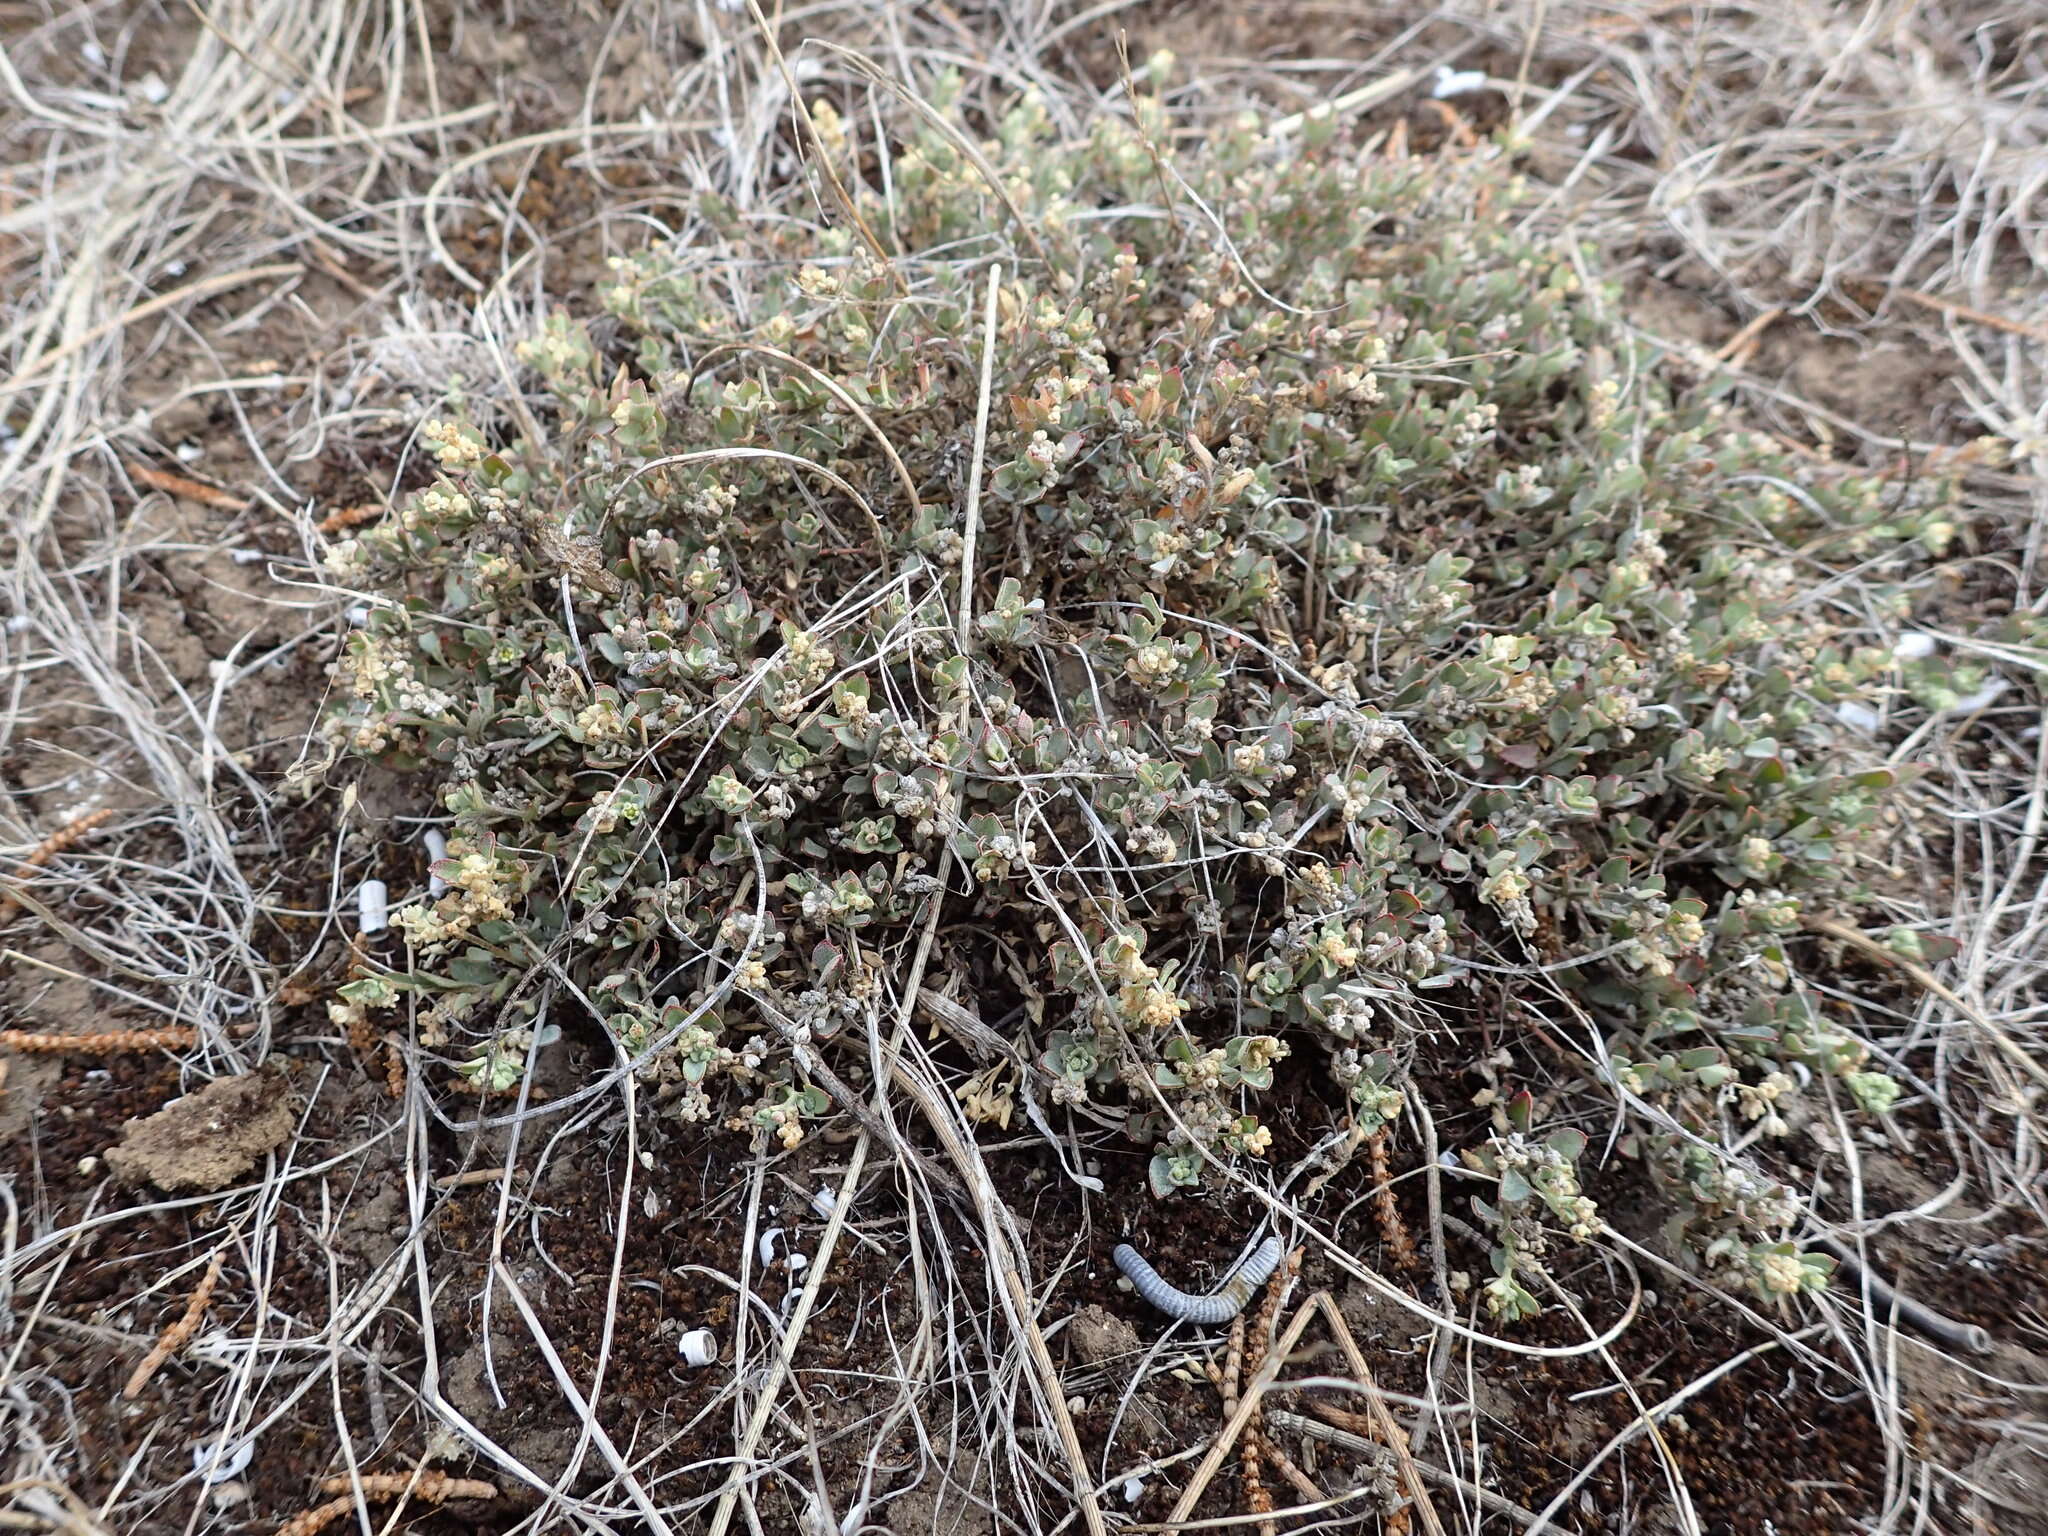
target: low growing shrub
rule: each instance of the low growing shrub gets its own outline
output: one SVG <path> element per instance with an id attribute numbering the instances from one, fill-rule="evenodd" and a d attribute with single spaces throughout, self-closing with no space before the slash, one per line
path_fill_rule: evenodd
<path id="1" fill-rule="evenodd" d="M 860 224 L 748 221 L 710 202 L 699 227 L 615 263 L 597 317 L 556 316 L 518 349 L 536 390 L 509 441 L 486 441 L 454 403 L 423 431 L 441 475 L 326 558 L 336 584 L 373 601 L 339 663 L 334 748 L 433 776 L 451 826 L 443 893 L 399 908 L 409 966 L 343 988 L 343 1020 L 415 997 L 420 1040 L 502 1089 L 525 1062 L 539 968 L 592 1008 L 683 1120 L 726 1114 L 793 1147 L 830 1103 L 788 1044 L 863 1036 L 943 887 L 942 938 L 1015 961 L 1019 1041 L 1050 1078 L 979 1073 L 962 1098 L 989 1119 L 1032 1091 L 1128 1130 L 1165 1198 L 1268 1151 L 1263 1095 L 1288 1052 L 1311 1052 L 1363 1130 L 1395 1119 L 1408 1095 L 1420 1037 L 1466 1020 L 1487 985 L 1582 1048 L 1606 1101 L 1598 1118 L 1503 1087 L 1467 1164 L 1499 1181 L 1478 1209 L 1496 1234 L 1495 1312 L 1531 1313 L 1527 1263 L 1600 1227 L 1577 1171 L 1591 1129 L 1649 1170 L 1692 1250 L 1771 1296 L 1813 1288 L 1828 1270 L 1790 1245 L 1800 1201 L 1735 1148 L 1788 1133 L 1792 1104 L 1824 1078 L 1869 1113 L 1898 1090 L 1802 990 L 1786 943 L 1810 908 L 1856 903 L 1893 776 L 1838 713 L 1898 683 L 1882 627 L 1906 612 L 1901 581 L 1954 533 L 1946 486 L 1857 477 L 1744 428 L 1703 392 L 1680 398 L 1570 251 L 1526 238 L 1523 189 L 1503 151 L 1440 161 L 1364 158 L 1319 123 L 1278 144 L 1249 119 L 1176 154 L 1157 98 L 1069 144 L 1026 97 L 980 143 L 920 123 L 866 176 L 829 104 L 815 105 L 815 147 L 850 191 Z M 963 526 L 977 400 L 983 283 L 1003 258 L 980 526 Z"/>

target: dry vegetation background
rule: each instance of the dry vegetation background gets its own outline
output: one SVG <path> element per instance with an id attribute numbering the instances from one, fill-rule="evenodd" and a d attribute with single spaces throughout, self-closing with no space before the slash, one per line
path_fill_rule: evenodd
<path id="1" fill-rule="evenodd" d="M 1938 1093 L 1940 1110 L 1864 1148 L 1884 1265 L 1996 1334 L 1996 1354 L 1947 1361 L 1853 1284 L 1800 1328 L 1674 1291 L 1638 1342 L 1578 1363 L 1497 1355 L 1346 1298 L 1367 1348 L 1449 1367 L 1409 1379 L 1474 1407 L 1417 1449 L 1456 1474 L 1434 1494 L 1446 1528 L 1530 1528 L 1467 1495 L 1476 1481 L 1584 1530 L 2043 1530 L 2048 1473 L 2041 1157 L 2044 752 L 2037 652 L 1975 638 L 1985 613 L 2042 612 L 2048 479 L 2048 25 L 2028 3 L 1451 4 L 1429 11 L 1357 0 L 827 3 L 757 14 L 704 0 L 558 4 L 273 0 L 57 6 L 0 1 L 0 494 L 7 566 L 0 662 L 0 847 L 9 857 L 0 1026 L 29 1033 L 119 1033 L 120 1054 L 0 1053 L 0 1523 L 29 1530 L 274 1530 L 311 1508 L 359 1529 L 801 1530 L 807 1506 L 843 1530 L 1071 1529 L 1077 1456 L 1111 1526 L 1161 1514 L 1126 1478 L 1174 1486 L 1214 1434 L 1214 1396 L 1171 1374 L 1181 1355 L 1082 1358 L 1052 1325 L 1107 1292 L 1106 1235 L 1039 1208 L 1025 1275 L 1056 1360 L 1026 1350 L 971 1272 L 924 1330 L 913 1315 L 940 1273 L 917 1219 L 851 1233 L 786 1384 L 757 1369 L 807 1277 L 757 1253 L 758 1231 L 823 1227 L 809 1196 L 848 1177 L 844 1147 L 768 1173 L 742 1149 L 677 1149 L 657 1170 L 619 1122 L 577 1113 L 534 1125 L 530 1182 L 512 1128 L 370 1079 L 316 1004 L 345 962 L 351 894 L 420 809 L 385 790 L 348 798 L 291 789 L 345 615 L 314 578 L 325 539 L 422 477 L 412 434 L 454 384 L 485 419 L 518 387 L 509 349 L 555 301 L 583 302 L 608 253 L 639 247 L 710 190 L 745 208 L 820 216 L 791 121 L 789 84 L 851 98 L 856 132 L 881 134 L 906 108 L 809 38 L 856 45 L 899 81 L 961 69 L 972 111 L 1036 85 L 1067 128 L 1128 108 L 1119 34 L 1133 60 L 1172 46 L 1183 132 L 1247 107 L 1275 122 L 1331 99 L 1371 153 L 1419 153 L 1515 121 L 1543 226 L 1625 287 L 1631 320 L 1701 378 L 1721 371 L 1755 419 L 1815 454 L 1900 472 L 1989 432 L 2012 444 L 2009 464 L 1973 475 L 1968 525 L 1917 623 L 2003 689 L 1917 718 L 1894 752 L 1933 766 L 1898 840 L 1895 911 L 1962 941 L 1930 986 L 1836 951 L 1840 984 Z M 289 1049 L 274 1087 L 146 1153 L 163 1198 L 108 1179 L 119 1124 Z M 674 1336 L 698 1317 L 753 1337 L 753 1365 L 680 1369 Z M 1189 1263 L 1226 1261 L 1240 1223 L 1198 1221 Z M 189 1314 L 176 1356 L 123 1396 L 154 1340 Z M 1485 90 L 1432 104 L 1438 66 L 1486 73 Z M 1081 1402 L 1086 1446 L 1057 1435 L 1053 1388 Z M 724 1502 L 738 1443 L 769 1470 Z M 1377 1524 L 1342 1509 L 1288 1520 L 1299 1529 Z M 241 1158 L 226 1195 L 186 1164 Z"/>

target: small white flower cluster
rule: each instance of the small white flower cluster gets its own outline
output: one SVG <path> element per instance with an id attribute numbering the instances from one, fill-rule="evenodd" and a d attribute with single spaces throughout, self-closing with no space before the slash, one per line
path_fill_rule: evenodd
<path id="1" fill-rule="evenodd" d="M 1391 1122 L 1400 1114 L 1404 1100 L 1401 1090 L 1368 1074 L 1366 1057 L 1354 1046 L 1346 1046 L 1331 1055 L 1330 1076 L 1357 1107 L 1361 1117 L 1375 1117 L 1382 1122 Z"/>
<path id="2" fill-rule="evenodd" d="M 1809 1271 L 1797 1255 L 1768 1250 L 1756 1256 L 1755 1267 L 1759 1284 L 1764 1291 L 1775 1296 L 1791 1296 L 1809 1288 L 1808 1279 Z"/>
<path id="3" fill-rule="evenodd" d="M 1102 958 L 1119 988 L 1113 1002 L 1124 1021 L 1145 1030 L 1163 1030 L 1177 1024 L 1190 1005 L 1163 976 L 1162 971 L 1144 960 L 1139 942 L 1127 932 L 1115 935 L 1105 944 Z"/>
<path id="4" fill-rule="evenodd" d="M 420 429 L 420 437 L 437 457 L 444 469 L 452 473 L 472 469 L 480 465 L 486 455 L 485 447 L 474 432 L 455 423 L 440 419 L 429 419 Z"/>
<path id="5" fill-rule="evenodd" d="M 343 584 L 356 584 L 371 570 L 372 554 L 359 537 L 345 537 L 331 544 L 321 556 L 322 566 L 334 580 Z"/>
<path id="6" fill-rule="evenodd" d="M 1586 1242 L 1599 1233 L 1602 1225 L 1595 1203 L 1582 1194 L 1574 1164 L 1553 1147 L 1518 1134 L 1494 1138 L 1487 1149 L 1504 1176 L 1511 1172 L 1520 1176 L 1557 1219 L 1566 1225 L 1566 1234 L 1575 1242 Z M 1521 1235 L 1521 1245 L 1534 1254 L 1543 1251 L 1540 1233 L 1533 1229 Z"/>
<path id="7" fill-rule="evenodd" d="M 1479 899 L 1497 909 L 1503 921 L 1513 930 L 1526 935 L 1534 933 L 1538 922 L 1530 897 L 1533 884 L 1527 873 L 1518 868 L 1510 867 L 1486 879 L 1479 888 Z"/>
<path id="8" fill-rule="evenodd" d="M 1182 666 L 1173 646 L 1167 641 L 1154 641 L 1149 644 L 1134 648 L 1125 661 L 1125 674 L 1139 687 L 1149 692 L 1163 688 L 1179 676 Z"/>
<path id="9" fill-rule="evenodd" d="M 1471 451 L 1491 439 L 1498 426 L 1499 408 L 1497 404 L 1487 402 L 1476 405 L 1450 424 L 1449 440 L 1454 450 L 1462 453 Z"/>
<path id="10" fill-rule="evenodd" d="M 1621 390 L 1620 381 L 1609 376 L 1593 383 L 1587 394 L 1587 409 L 1589 425 L 1597 431 L 1611 423 L 1617 411 Z"/>
<path id="11" fill-rule="evenodd" d="M 393 920 L 410 945 L 430 953 L 442 952 L 470 934 L 479 923 L 511 918 L 522 875 L 516 861 L 509 861 L 496 853 L 468 846 L 461 839 L 450 839 L 449 856 L 438 869 L 450 888 L 437 902 L 412 902 L 397 910 Z"/>
<path id="12" fill-rule="evenodd" d="M 1743 1118 L 1760 1123 L 1763 1134 L 1777 1138 L 1788 1134 L 1789 1126 L 1778 1111 L 1779 1101 L 1796 1092 L 1796 1081 L 1784 1072 L 1772 1070 L 1757 1084 L 1738 1083 L 1735 1089 Z"/>
<path id="13" fill-rule="evenodd" d="M 616 696 L 601 694 L 578 713 L 575 720 L 577 738 L 590 745 L 621 743 L 630 738 L 630 724 L 622 711 Z"/>

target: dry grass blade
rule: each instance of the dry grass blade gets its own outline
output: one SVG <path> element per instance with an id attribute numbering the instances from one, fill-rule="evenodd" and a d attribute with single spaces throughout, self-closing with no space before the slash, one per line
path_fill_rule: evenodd
<path id="1" fill-rule="evenodd" d="M 832 156 L 819 133 L 798 80 L 778 40 L 776 27 L 763 15 L 758 0 L 744 0 L 786 87 L 790 109 L 803 126 L 804 134 L 815 155 L 815 162 L 823 173 L 841 213 L 857 233 L 879 267 L 888 274 L 900 293 L 908 289 L 890 254 L 869 225 L 846 188 Z"/>
<path id="2" fill-rule="evenodd" d="M 1318 1292 L 1310 1303 L 1322 1311 L 1355 1379 L 1366 1391 L 1369 1416 L 1377 1428 L 1377 1438 L 1391 1451 L 1403 1485 L 1429 1536 L 1444 1536 L 1444 1528 L 1427 1491 L 1403 1429 L 1394 1418 L 1375 1381 L 1363 1353 L 1335 1301 L 1327 1292 Z"/>
<path id="3" fill-rule="evenodd" d="M 1645 1433 L 1655 1434 L 1658 1423 L 1687 1401 L 1708 1389 L 1717 1381 L 1746 1364 L 1781 1347 L 1780 1340 L 1768 1340 L 1739 1353 L 1690 1382 L 1686 1386 L 1638 1416 L 1587 1460 L 1530 1525 L 1523 1536 L 1536 1536 L 1556 1528 L 1553 1523 L 1577 1491 L 1589 1481 L 1601 1465 L 1618 1450 Z M 1824 1331 L 1818 1324 L 1790 1336 L 1797 1341 Z"/>
<path id="4" fill-rule="evenodd" d="M 793 1364 L 793 1354 L 814 1308 L 844 1225 L 844 1218 L 867 1162 L 868 1139 L 864 1133 L 855 1143 L 848 1167 L 811 1266 L 811 1275 L 780 1340 L 766 1383 L 762 1386 L 752 1414 L 738 1442 L 731 1473 L 708 1528 L 709 1536 L 719 1536 L 729 1525 L 749 1476 L 754 1453 L 771 1417 L 779 1391 Z"/>
<path id="5" fill-rule="evenodd" d="M 1231 1411 L 1172 1509 L 1166 1529 L 1184 1528 L 1195 1506 L 1261 1406 L 1262 1394 L 1277 1378 L 1284 1361 L 1318 1313 L 1317 1303 L 1321 1292 L 1304 1304 L 1271 1348 L 1267 1359 L 1249 1382 L 1242 1386 L 1235 1408 Z"/>
<path id="6" fill-rule="evenodd" d="M 1035 259 L 1048 267 L 1052 261 L 1030 220 L 1021 212 L 999 173 L 991 166 L 979 147 L 954 123 L 940 114 L 915 91 L 856 50 L 828 42 L 827 50 L 847 61 L 864 78 L 891 91 L 894 96 L 950 142 L 972 166 L 1009 215 L 1012 226 L 1030 247 Z"/>
<path id="7" fill-rule="evenodd" d="M 1855 927 L 1825 915 L 1807 914 L 1801 919 L 1805 927 L 1846 944 L 1867 956 L 1900 970 L 1922 988 L 1954 1009 L 1958 1015 L 1986 1037 L 2012 1065 L 2048 1089 L 2048 1071 L 2005 1030 L 1974 1008 L 1925 967 L 1898 954 Z"/>
<path id="8" fill-rule="evenodd" d="M 570 1375 L 557 1350 L 512 1272 L 500 1261 L 492 1267 L 496 1278 L 507 1291 L 562 1393 L 575 1409 L 577 1417 L 627 1492 L 637 1510 L 657 1536 L 673 1536 L 673 1529 L 602 1426 Z"/>
<path id="9" fill-rule="evenodd" d="M 15 393 L 102 340 L 142 321 L 197 299 L 214 295 L 251 283 L 297 275 L 304 270 L 296 263 L 269 263 L 237 271 L 212 274 L 134 306 L 38 356 L 0 384 L 0 399 Z"/>
<path id="10" fill-rule="evenodd" d="M 1921 307 L 1967 322 L 2048 343 L 2048 327 L 2020 322 L 1912 288 L 1894 287 L 1888 291 Z"/>
<path id="11" fill-rule="evenodd" d="M 1364 1457 L 1374 1464 L 1392 1464 L 1392 1455 L 1379 1440 L 1367 1432 L 1340 1427 L 1322 1417 L 1326 1405 L 1318 1405 L 1316 1419 L 1277 1409 L 1268 1410 L 1267 1419 L 1274 1428 L 1330 1444 Z M 1508 1516 L 1528 1526 L 1539 1518 L 1536 1512 L 1432 1464 L 1418 1460 L 1414 1464 L 1418 1474 L 1435 1484 L 1457 1491 L 1478 1501 L 1486 1510 Z"/>

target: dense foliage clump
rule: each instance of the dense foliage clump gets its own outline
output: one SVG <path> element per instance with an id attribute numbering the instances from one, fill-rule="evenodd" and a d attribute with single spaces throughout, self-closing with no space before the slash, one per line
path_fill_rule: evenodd
<path id="1" fill-rule="evenodd" d="M 1866 1112 L 1886 1109 L 1897 1089 L 1801 989 L 1786 942 L 1808 910 L 1856 901 L 1891 778 L 1845 721 L 1896 680 L 1883 586 L 1952 534 L 1943 492 L 1825 470 L 1660 383 L 1655 359 L 1563 252 L 1523 237 L 1519 184 L 1493 153 L 1450 162 L 1364 159 L 1318 125 L 1278 145 L 1247 121 L 1178 156 L 1155 100 L 1069 144 L 1026 98 L 981 142 L 928 125 L 864 162 L 825 103 L 813 107 L 815 150 L 850 199 L 833 226 L 745 222 L 708 205 L 701 226 L 616 264 L 597 318 L 556 317 L 519 349 L 538 391 L 490 438 L 452 407 L 424 431 L 441 477 L 328 558 L 336 583 L 376 599 L 341 662 L 336 747 L 433 773 L 452 828 L 441 893 L 400 909 L 409 968 L 347 987 L 344 1017 L 417 995 L 420 1041 L 499 1089 L 522 1069 L 539 973 L 591 1007 L 684 1119 L 726 1114 L 795 1144 L 829 1099 L 802 1064 L 844 1030 L 852 1078 L 934 900 L 955 959 L 1020 1006 L 1005 1024 L 1034 1067 L 980 1072 L 960 1091 L 972 1115 L 1006 1119 L 1018 1094 L 1120 1126 L 1148 1147 L 1162 1198 L 1266 1152 L 1274 1062 L 1307 1051 L 1365 1131 L 1399 1115 L 1421 1038 L 1469 1019 L 1483 987 L 1512 993 L 1504 1031 L 1540 1015 L 1582 1052 L 1622 1133 L 1696 1253 L 1775 1295 L 1813 1287 L 1827 1269 L 1789 1244 L 1799 1202 L 1740 1155 L 1826 1080 Z M 1507 1071 L 1472 1167 L 1496 1178 L 1494 1310 L 1533 1311 L 1522 1277 L 1547 1240 L 1596 1232 L 1568 1101 L 1543 1113 Z M 989 467 L 976 527 L 966 525 L 987 269 L 1000 256 Z M 1830 574 L 1854 566 L 1861 607 L 1838 604 Z"/>

